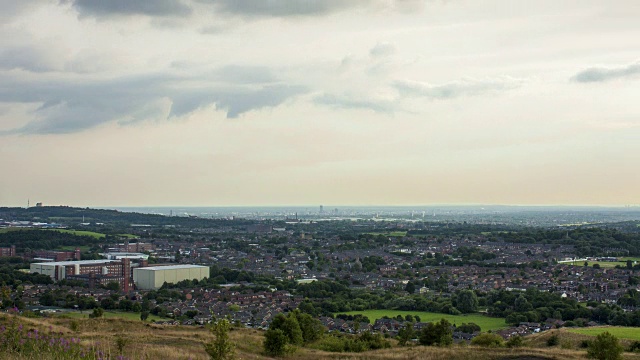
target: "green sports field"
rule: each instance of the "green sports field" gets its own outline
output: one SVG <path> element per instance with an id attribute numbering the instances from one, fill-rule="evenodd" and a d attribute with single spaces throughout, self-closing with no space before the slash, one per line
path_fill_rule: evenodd
<path id="1" fill-rule="evenodd" d="M 368 317 L 371 322 L 386 316 L 393 318 L 400 314 L 403 318 L 407 315 L 418 315 L 423 323 L 424 322 L 438 321 L 443 318 L 454 324 L 458 325 L 471 322 L 475 323 L 481 327 L 482 331 L 495 330 L 507 327 L 504 318 L 495 318 L 486 316 L 479 314 L 457 315 L 453 315 L 429 312 L 411 311 L 387 310 L 367 310 L 363 311 L 357 311 L 347 312 L 344 314 L 351 315 L 361 314 Z"/>
<path id="2" fill-rule="evenodd" d="M 580 334 L 592 336 L 596 336 L 606 331 L 619 338 L 640 341 L 640 328 L 636 327 L 619 327 L 608 326 L 604 327 L 595 327 L 585 328 L 571 329 L 568 331 Z"/>

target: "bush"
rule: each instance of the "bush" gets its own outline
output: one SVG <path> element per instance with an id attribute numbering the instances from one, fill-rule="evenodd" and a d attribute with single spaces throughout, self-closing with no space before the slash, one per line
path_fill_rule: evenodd
<path id="1" fill-rule="evenodd" d="M 591 343 L 591 340 L 582 340 L 579 345 L 579 347 L 585 349 L 589 347 Z"/>
<path id="2" fill-rule="evenodd" d="M 560 343 L 559 338 L 557 334 L 553 334 L 548 338 L 546 343 L 548 347 L 556 346 Z"/>
<path id="3" fill-rule="evenodd" d="M 524 341 L 522 337 L 518 335 L 516 335 L 509 338 L 510 339 L 506 342 L 506 346 L 510 348 L 520 347 L 524 346 Z"/>
<path id="4" fill-rule="evenodd" d="M 638 341 L 634 341 L 629 347 L 628 351 L 631 352 L 640 352 L 640 342 Z"/>
<path id="5" fill-rule="evenodd" d="M 599 360 L 617 360 L 622 359 L 622 354 L 625 350 L 619 342 L 618 338 L 608 332 L 605 332 L 598 335 L 590 344 L 587 350 L 587 357 Z"/>
<path id="6" fill-rule="evenodd" d="M 493 348 L 500 347 L 504 346 L 504 341 L 502 337 L 496 334 L 488 333 L 483 333 L 471 339 L 471 344 L 474 345 Z"/>
<path id="7" fill-rule="evenodd" d="M 343 336 L 331 334 L 324 337 L 319 341 L 313 344 L 312 347 L 321 350 L 331 352 L 360 352 L 379 349 L 390 348 L 391 344 L 380 334 L 371 334 L 370 332 L 366 332 L 358 336 L 342 335 Z"/>

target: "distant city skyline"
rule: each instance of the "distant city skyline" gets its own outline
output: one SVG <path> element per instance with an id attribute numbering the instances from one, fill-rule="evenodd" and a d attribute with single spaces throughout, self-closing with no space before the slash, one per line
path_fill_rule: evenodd
<path id="1" fill-rule="evenodd" d="M 28 198 L 32 204 L 102 207 L 149 206 L 324 206 L 327 213 L 335 206 L 467 204 L 620 206 L 640 204 L 640 43 L 640 8 L 634 0 L 589 0 L 576 3 L 542 0 L 536 2 L 392 0 L 243 1 L 157 0 L 100 1 L 80 0 L 0 0 L 0 183 L 0 206 L 26 206 Z"/>

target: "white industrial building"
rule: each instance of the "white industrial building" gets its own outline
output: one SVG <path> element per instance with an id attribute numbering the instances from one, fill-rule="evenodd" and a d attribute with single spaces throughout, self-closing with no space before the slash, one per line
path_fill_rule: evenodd
<path id="1" fill-rule="evenodd" d="M 119 260 L 125 258 L 131 259 L 134 260 L 148 260 L 149 256 L 149 255 L 142 253 L 117 252 L 109 252 L 107 253 L 102 253 L 98 254 L 105 258 L 111 260 Z"/>
<path id="2" fill-rule="evenodd" d="M 209 267 L 196 265 L 173 265 L 171 266 L 163 266 L 136 268 L 133 269 L 133 275 L 134 283 L 139 290 L 152 290 L 159 289 L 165 282 L 170 283 L 176 283 L 180 281 L 197 279 L 198 281 L 209 277 L 210 271 Z"/>

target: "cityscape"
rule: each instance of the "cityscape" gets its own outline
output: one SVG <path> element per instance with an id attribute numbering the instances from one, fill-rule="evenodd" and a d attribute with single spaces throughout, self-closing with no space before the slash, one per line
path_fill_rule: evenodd
<path id="1" fill-rule="evenodd" d="M 638 0 L 528 1 L 480 0 L 0 0 L 0 360 L 585 360 L 640 360 L 640 29 Z"/>

